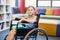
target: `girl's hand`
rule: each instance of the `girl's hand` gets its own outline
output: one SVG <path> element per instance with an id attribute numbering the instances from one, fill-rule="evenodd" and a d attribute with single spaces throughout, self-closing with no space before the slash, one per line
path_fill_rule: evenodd
<path id="1" fill-rule="evenodd" d="M 16 20 L 15 19 L 15 18 L 16 17 L 12 18 L 12 21 Z"/>
<path id="2" fill-rule="evenodd" d="M 23 19 L 19 20 L 19 23 L 23 22 L 22 21 L 22 20 Z"/>
<path id="3" fill-rule="evenodd" d="M 19 23 L 20 23 L 25 20 L 24 18 L 20 20 L 19 19 Z"/>

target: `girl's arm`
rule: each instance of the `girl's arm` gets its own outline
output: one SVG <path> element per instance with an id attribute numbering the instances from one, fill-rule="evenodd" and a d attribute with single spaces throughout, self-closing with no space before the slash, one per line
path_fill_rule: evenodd
<path id="1" fill-rule="evenodd" d="M 19 21 L 20 22 L 25 21 L 30 23 L 34 23 L 35 22 L 37 17 L 35 16 L 34 18 L 30 20 L 26 19 L 24 19 L 24 18 Z"/>
<path id="2" fill-rule="evenodd" d="M 29 17 L 27 17 L 22 17 L 22 19 L 25 19 Z"/>

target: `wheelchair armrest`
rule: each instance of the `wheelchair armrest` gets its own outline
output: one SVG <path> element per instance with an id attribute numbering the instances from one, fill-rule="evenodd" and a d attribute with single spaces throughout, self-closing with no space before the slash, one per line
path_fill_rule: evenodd
<path id="1" fill-rule="evenodd" d="M 18 28 L 18 24 L 33 24 L 31 23 L 17 23 L 16 31 Z M 30 29 L 25 27 L 24 27 L 24 29 Z M 35 28 L 37 28 L 36 26 Z M 33 29 L 32 27 L 31 29 Z"/>
<path id="2" fill-rule="evenodd" d="M 18 21 L 12 21 L 11 19 L 10 28 L 11 31 L 12 27 L 12 26 L 18 23 Z"/>
<path id="3" fill-rule="evenodd" d="M 28 23 L 30 22 L 23 21 L 20 23 Z"/>
<path id="4" fill-rule="evenodd" d="M 17 28 L 18 28 L 18 24 L 19 24 L 17 20 L 13 21 L 11 19 L 10 27 L 10 31 L 12 29 L 12 25 L 13 25 L 17 24 Z M 29 22 L 24 21 L 20 24 L 24 24 Z"/>
<path id="5" fill-rule="evenodd" d="M 31 24 L 31 23 L 24 21 L 21 23 L 20 23 L 17 21 L 12 21 L 11 19 L 10 30 L 11 30 L 13 25 L 16 25 L 16 31 L 18 28 L 18 24 Z M 24 27 L 24 29 L 28 29 L 26 28 Z"/>

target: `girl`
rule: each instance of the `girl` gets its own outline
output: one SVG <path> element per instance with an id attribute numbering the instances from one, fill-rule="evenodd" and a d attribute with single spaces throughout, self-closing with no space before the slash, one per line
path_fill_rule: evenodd
<path id="1" fill-rule="evenodd" d="M 37 20 L 37 16 L 35 12 L 35 8 L 32 6 L 30 6 L 27 8 L 29 13 L 28 12 L 29 16 L 27 17 L 25 17 L 19 20 L 19 24 L 20 23 L 23 21 L 25 21 L 30 23 L 32 24 L 25 24 L 25 28 L 36 28 L 33 26 L 34 22 L 38 21 Z M 13 40 L 14 38 L 15 33 L 16 35 L 16 30 L 12 29 L 9 33 L 9 34 L 6 39 L 7 40 Z M 17 18 L 13 18 L 12 20 L 19 19 Z"/>

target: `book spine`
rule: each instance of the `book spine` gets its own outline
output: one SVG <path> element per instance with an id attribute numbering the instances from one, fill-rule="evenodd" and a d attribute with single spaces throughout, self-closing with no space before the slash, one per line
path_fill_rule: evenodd
<path id="1" fill-rule="evenodd" d="M 0 22 L 2 20 L 2 16 L 0 14 Z"/>
<path id="2" fill-rule="evenodd" d="M 1 0 L 0 0 L 0 4 L 1 4 Z"/>
<path id="3" fill-rule="evenodd" d="M 2 24 L 1 22 L 0 25 L 0 29 L 1 31 Z"/>
<path id="4" fill-rule="evenodd" d="M 2 11 L 2 7 L 0 7 L 0 13 L 2 13 L 3 9 Z"/>
<path id="5" fill-rule="evenodd" d="M 9 22 L 6 22 L 6 27 L 9 27 Z"/>
<path id="6" fill-rule="evenodd" d="M 8 12 L 9 7 L 7 5 L 6 8 L 6 12 Z"/>
<path id="7" fill-rule="evenodd" d="M 2 22 L 1 30 L 2 29 L 4 28 L 4 22 Z"/>

